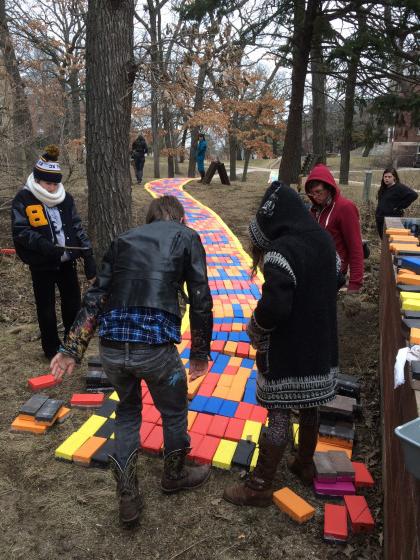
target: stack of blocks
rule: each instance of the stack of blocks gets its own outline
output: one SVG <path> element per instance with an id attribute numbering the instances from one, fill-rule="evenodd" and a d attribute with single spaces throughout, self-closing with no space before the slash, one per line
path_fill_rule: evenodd
<path id="1" fill-rule="evenodd" d="M 18 432 L 26 432 L 36 434 L 43 434 L 57 422 L 61 423 L 70 415 L 70 409 L 64 406 L 63 401 L 50 398 L 44 394 L 40 393 L 33 396 L 25 403 L 21 407 L 18 415 L 11 424 L 11 431 Z"/>

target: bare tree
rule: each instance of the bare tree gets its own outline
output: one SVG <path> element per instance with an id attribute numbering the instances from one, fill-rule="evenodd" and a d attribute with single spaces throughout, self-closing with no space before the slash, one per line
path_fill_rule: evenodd
<path id="1" fill-rule="evenodd" d="M 131 185 L 129 151 L 129 136 L 131 119 L 132 89 L 136 70 L 133 58 L 133 36 L 134 0 L 89 0 L 88 9 L 86 45 L 86 126 L 87 168 L 89 211 L 89 229 L 91 237 L 97 248 L 98 258 L 103 255 L 113 238 L 128 228 L 131 221 Z"/>

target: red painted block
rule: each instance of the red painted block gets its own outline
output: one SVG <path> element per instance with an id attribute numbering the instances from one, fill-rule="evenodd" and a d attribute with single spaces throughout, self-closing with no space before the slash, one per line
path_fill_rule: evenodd
<path id="1" fill-rule="evenodd" d="M 249 403 L 241 402 L 240 402 L 237 409 L 236 408 L 235 418 L 239 418 L 245 420 L 251 419 L 250 418 L 250 417 L 254 407 L 255 406 Z"/>
<path id="2" fill-rule="evenodd" d="M 28 386 L 32 391 L 36 391 L 55 386 L 61 382 L 61 381 L 56 380 L 52 374 L 47 375 L 39 376 L 28 379 Z"/>
<path id="3" fill-rule="evenodd" d="M 258 405 L 254 405 L 250 415 L 249 420 L 255 421 L 264 424 L 266 421 L 268 414 L 268 410 Z"/>
<path id="4" fill-rule="evenodd" d="M 350 519 L 353 533 L 370 532 L 374 530 L 374 521 L 365 498 L 364 496 L 350 495 L 345 495 L 344 499 Z"/>
<path id="5" fill-rule="evenodd" d="M 227 323 L 222 323 L 221 326 L 220 331 L 223 332 L 231 332 L 231 329 L 232 325 Z"/>
<path id="6" fill-rule="evenodd" d="M 249 355 L 250 344 L 249 344 L 245 342 L 239 342 L 236 350 L 236 354 L 238 357 L 247 358 Z"/>
<path id="7" fill-rule="evenodd" d="M 200 386 L 198 392 L 197 390 L 197 395 L 202 396 L 208 397 L 212 396 L 214 389 L 211 385 L 205 385 L 203 382 Z"/>
<path id="8" fill-rule="evenodd" d="M 325 504 L 324 515 L 324 538 L 327 540 L 339 541 L 344 542 L 348 540 L 347 512 L 346 507 L 342 505 L 330 504 Z"/>
<path id="9" fill-rule="evenodd" d="M 198 413 L 196 418 L 191 428 L 191 432 L 200 433 L 198 434 L 206 435 L 211 422 L 213 418 L 213 415 L 211 415 L 203 413 Z"/>
<path id="10" fill-rule="evenodd" d="M 242 435 L 245 423 L 245 419 L 235 418 L 230 418 L 224 435 L 224 439 L 227 439 L 233 441 L 239 441 Z"/>
<path id="11" fill-rule="evenodd" d="M 98 407 L 102 405 L 104 400 L 104 393 L 94 393 L 78 394 L 74 393 L 70 401 L 70 406 L 75 407 Z"/>
<path id="12" fill-rule="evenodd" d="M 144 450 L 153 453 L 160 453 L 163 443 L 163 430 L 161 426 L 155 425 L 152 430 L 148 436 L 145 440 L 142 446 Z"/>
<path id="13" fill-rule="evenodd" d="M 182 335 L 182 339 L 185 340 L 191 340 L 191 334 L 190 330 L 186 330 Z"/>
<path id="14" fill-rule="evenodd" d="M 235 366 L 230 365 L 226 366 L 223 372 L 224 374 L 231 375 L 235 375 L 237 372 L 239 368 L 239 366 Z"/>
<path id="15" fill-rule="evenodd" d="M 158 410 L 152 405 L 145 405 L 143 406 L 142 415 L 142 419 L 147 422 L 154 424 L 157 424 L 160 417 L 160 414 Z"/>
<path id="16" fill-rule="evenodd" d="M 234 282 L 232 279 L 232 286 L 234 290 L 240 290 L 241 288 L 240 282 L 236 280 Z"/>
<path id="17" fill-rule="evenodd" d="M 212 420 L 209 426 L 207 433 L 210 436 L 218 437 L 219 438 L 223 438 L 227 427 L 229 422 L 229 418 L 224 416 L 215 415 Z"/>
<path id="18" fill-rule="evenodd" d="M 201 442 L 204 438 L 204 434 L 194 433 L 196 432 L 191 432 L 189 433 L 190 437 L 190 446 L 191 450 L 188 456 L 188 458 L 192 461 L 196 460 L 195 459 L 195 453 L 199 446 Z"/>
<path id="19" fill-rule="evenodd" d="M 214 455 L 218 447 L 221 439 L 207 435 L 203 439 L 194 453 L 195 460 L 199 463 L 206 464 L 211 463 Z"/>
<path id="20" fill-rule="evenodd" d="M 374 487 L 374 481 L 370 473 L 364 463 L 352 462 L 354 468 L 355 474 L 355 478 L 354 483 L 356 488 L 367 487 Z"/>
<path id="21" fill-rule="evenodd" d="M 215 340 L 211 342 L 211 351 L 218 352 L 222 352 L 224 348 L 225 344 L 225 341 L 221 340 Z"/>
<path id="22" fill-rule="evenodd" d="M 151 392 L 147 392 L 143 397 L 142 395 L 142 401 L 144 405 L 154 405 L 154 402 L 151 394 L 149 393 Z"/>
<path id="23" fill-rule="evenodd" d="M 219 291 L 219 289 L 222 290 L 225 288 L 224 285 L 223 281 L 221 280 L 217 280 L 215 281 L 216 285 L 216 287 Z"/>
<path id="24" fill-rule="evenodd" d="M 150 434 L 154 427 L 154 424 L 153 424 L 149 422 L 142 421 L 140 429 L 140 441 L 142 446 L 147 438 Z"/>
<path id="25" fill-rule="evenodd" d="M 213 324 L 213 331 L 218 332 L 220 331 L 221 325 L 222 324 L 216 323 L 218 324 Z"/>

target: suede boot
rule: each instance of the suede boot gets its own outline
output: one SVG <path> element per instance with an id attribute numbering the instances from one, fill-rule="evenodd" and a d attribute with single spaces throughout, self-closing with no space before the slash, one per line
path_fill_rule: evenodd
<path id="1" fill-rule="evenodd" d="M 162 490 L 166 493 L 170 493 L 177 492 L 181 490 L 193 489 L 199 487 L 209 478 L 210 472 L 210 465 L 194 466 L 186 466 L 185 461 L 186 457 L 190 450 L 189 448 L 172 451 L 164 457 L 164 470 L 161 484 Z"/>
<path id="2" fill-rule="evenodd" d="M 138 452 L 136 449 L 129 457 L 124 468 L 120 464 L 114 457 L 109 455 L 111 471 L 117 484 L 116 491 L 117 497 L 119 501 L 119 517 L 122 524 L 128 528 L 135 527 L 138 523 L 141 509 L 143 508 L 143 501 L 138 489 L 137 468 L 137 462 Z"/>
<path id="3" fill-rule="evenodd" d="M 286 447 L 286 443 L 280 446 L 272 444 L 262 437 L 259 446 L 259 454 L 257 464 L 253 472 L 249 474 L 247 480 L 242 484 L 237 484 L 226 488 L 223 495 L 224 499 L 236 505 L 246 506 L 267 507 L 272 503 L 272 483 L 279 463 Z"/>
<path id="4" fill-rule="evenodd" d="M 202 183 L 204 182 L 205 173 L 201 171 L 199 172 L 201 177 L 201 179 L 197 182 Z"/>
<path id="5" fill-rule="evenodd" d="M 313 461 L 313 457 L 317 443 L 318 435 L 318 423 L 311 425 L 299 425 L 299 440 L 298 451 L 296 455 L 288 459 L 288 469 L 299 478 L 304 485 L 308 486 L 312 484 L 315 474 L 315 470 Z"/>

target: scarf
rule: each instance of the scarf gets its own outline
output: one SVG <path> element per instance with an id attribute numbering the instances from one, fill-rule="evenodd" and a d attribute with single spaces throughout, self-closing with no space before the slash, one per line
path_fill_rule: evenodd
<path id="1" fill-rule="evenodd" d="M 38 183 L 34 180 L 33 172 L 28 177 L 25 186 L 39 201 L 49 207 L 53 207 L 58 205 L 64 200 L 66 193 L 63 184 L 59 182 L 57 191 L 54 193 L 50 193 L 45 189 Z"/>

